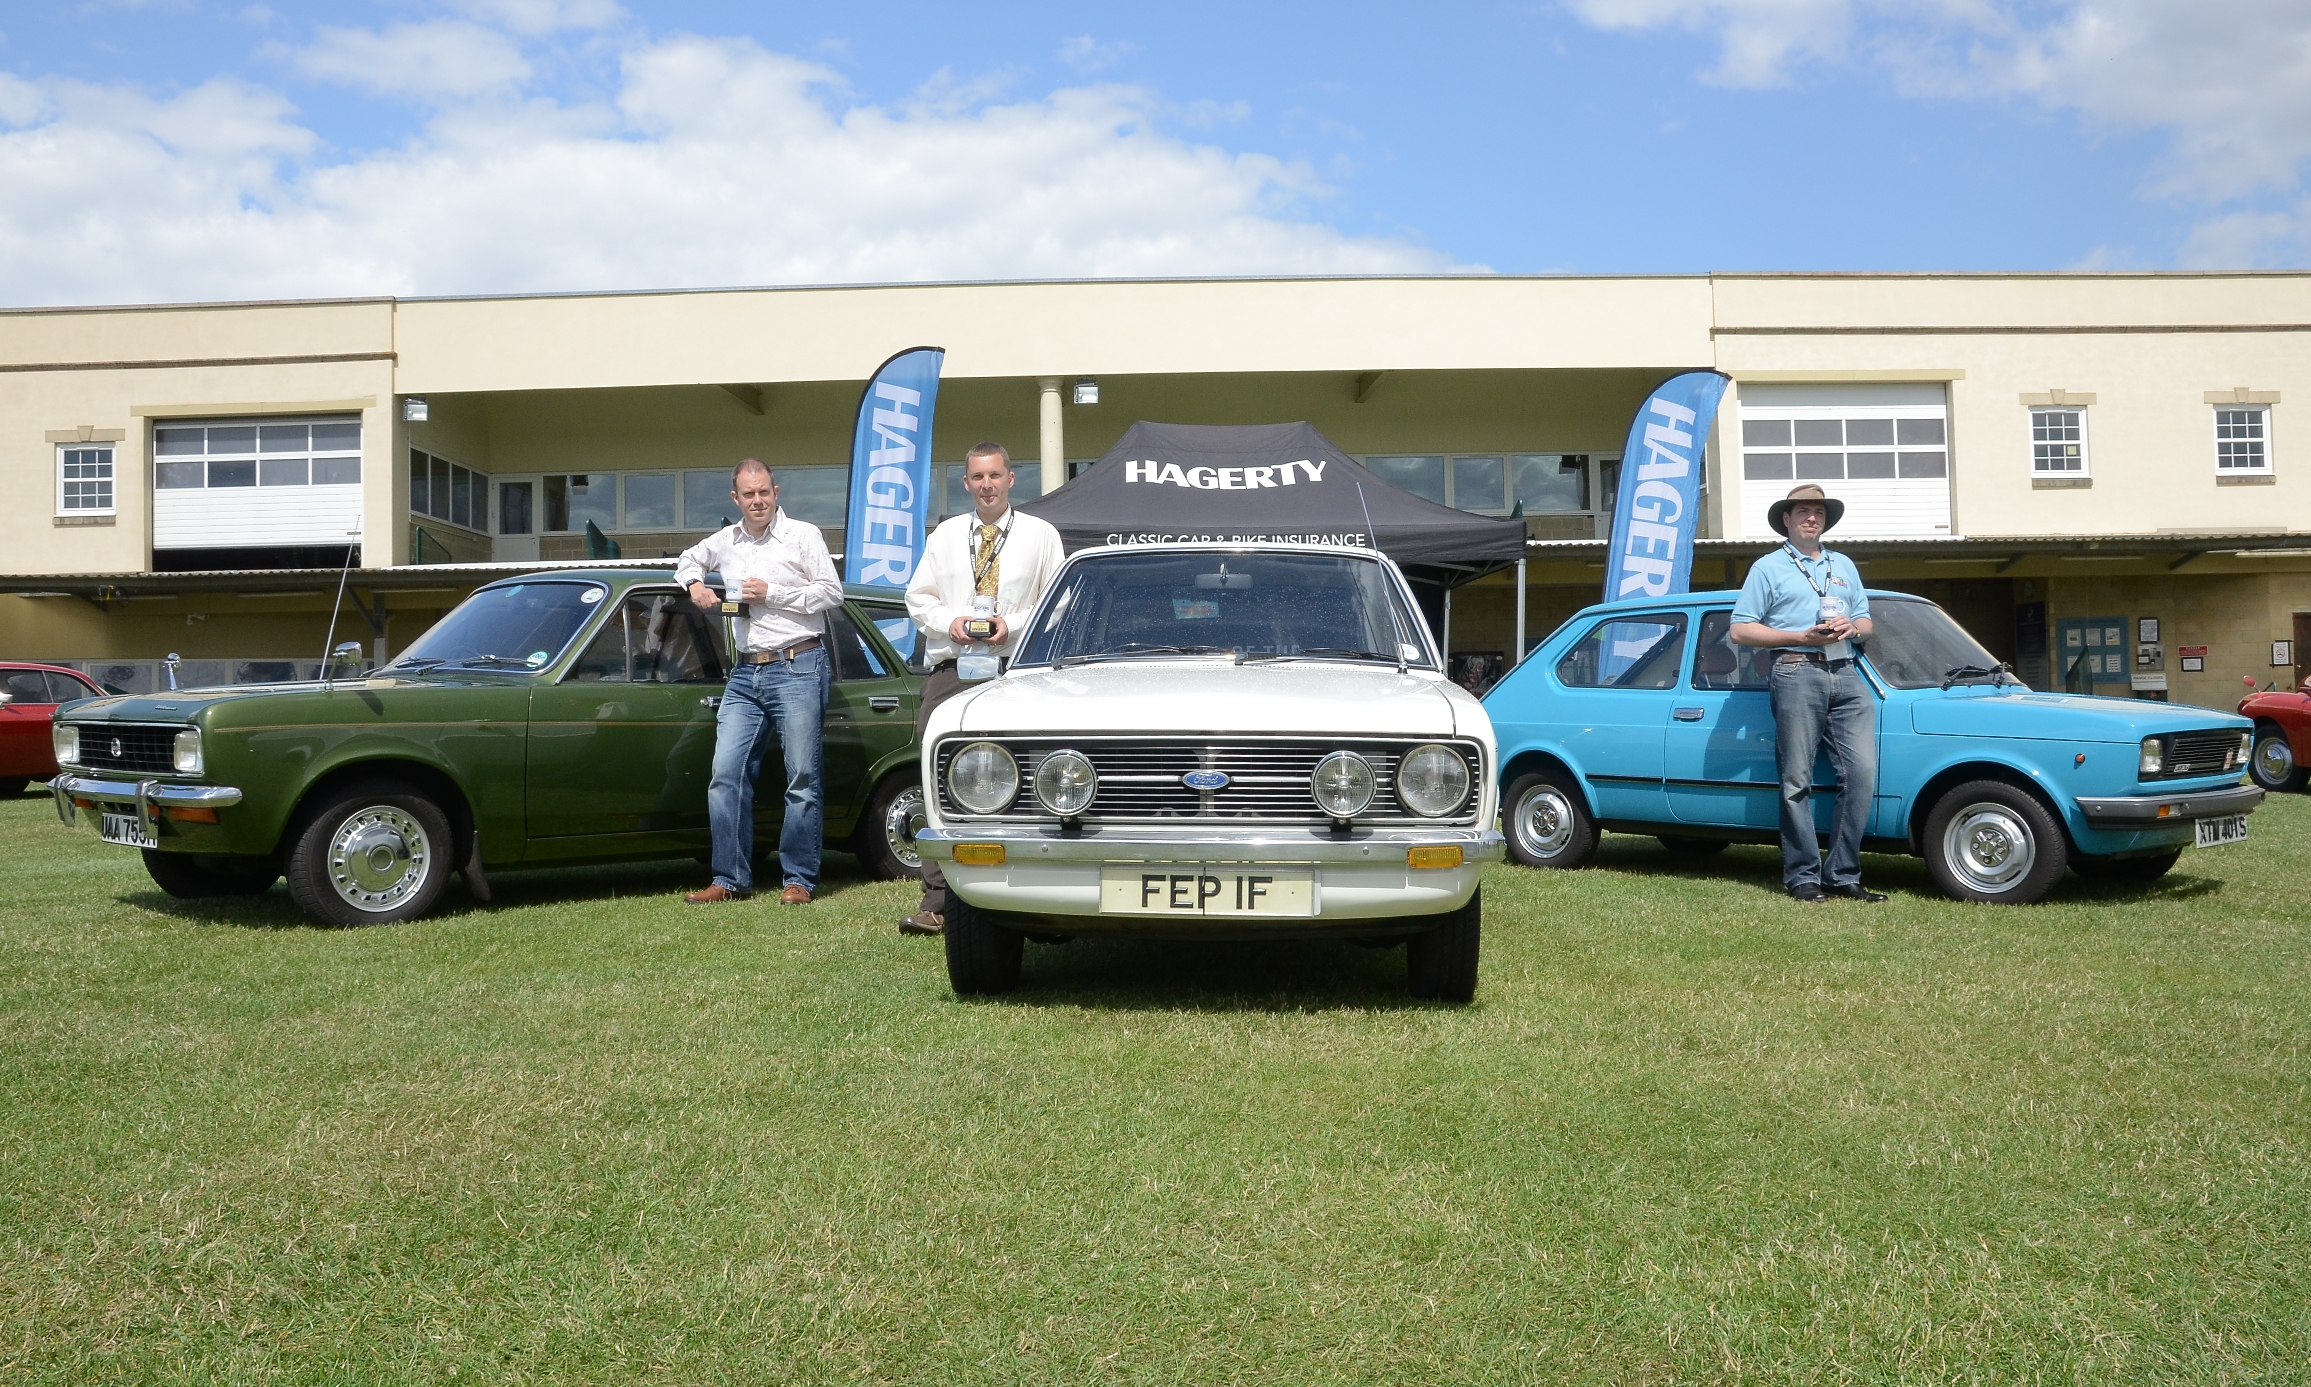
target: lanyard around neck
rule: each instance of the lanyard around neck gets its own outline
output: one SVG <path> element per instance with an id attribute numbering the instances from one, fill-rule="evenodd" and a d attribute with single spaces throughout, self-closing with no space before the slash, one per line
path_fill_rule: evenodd
<path id="1" fill-rule="evenodd" d="M 1795 568 L 1819 597 L 1827 597 L 1826 585 L 1816 581 L 1805 565 L 1810 561 L 1793 546 L 1785 543 L 1785 547 L 1792 556 Z M 1825 548 L 1817 561 L 1828 564 L 1829 555 Z"/>
<path id="2" fill-rule="evenodd" d="M 992 545 L 984 544 L 984 529 L 989 528 L 974 515 L 975 537 L 981 539 L 985 553 L 973 561 L 973 589 L 983 582 L 998 560 L 1002 548 L 1006 545 L 1016 514 L 1015 510 L 1007 510 L 1003 522 L 996 527 L 997 535 Z"/>

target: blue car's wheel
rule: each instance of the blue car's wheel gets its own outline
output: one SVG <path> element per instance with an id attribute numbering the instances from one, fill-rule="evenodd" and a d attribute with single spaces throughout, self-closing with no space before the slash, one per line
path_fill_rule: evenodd
<path id="1" fill-rule="evenodd" d="M 1511 785 L 1504 799 L 1505 834 L 1511 855 L 1527 867 L 1570 868 L 1584 864 L 1595 850 L 1599 834 L 1582 794 L 1563 773 L 1541 772 L 1521 777 Z"/>
<path id="2" fill-rule="evenodd" d="M 1946 895 L 1960 900 L 2027 905 L 2042 900 L 2066 871 L 2068 846 L 2052 813 L 2030 793 L 2006 782 L 1985 780 L 1962 784 L 1945 793 L 1928 816 L 1923 844 L 1930 874 Z"/>

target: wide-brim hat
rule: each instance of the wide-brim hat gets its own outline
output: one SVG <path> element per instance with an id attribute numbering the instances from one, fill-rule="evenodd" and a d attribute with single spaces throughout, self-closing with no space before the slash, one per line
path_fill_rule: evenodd
<path id="1" fill-rule="evenodd" d="M 1845 504 L 1840 500 L 1830 497 L 1817 485 L 1805 484 L 1795 487 L 1785 498 L 1770 505 L 1766 517 L 1771 528 L 1787 538 L 1786 515 L 1792 505 L 1801 502 L 1819 502 L 1825 506 L 1826 515 L 1823 529 L 1825 533 L 1839 523 L 1845 511 Z"/>

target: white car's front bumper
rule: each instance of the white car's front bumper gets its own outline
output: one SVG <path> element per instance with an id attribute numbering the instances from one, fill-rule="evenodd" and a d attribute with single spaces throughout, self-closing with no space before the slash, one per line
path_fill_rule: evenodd
<path id="1" fill-rule="evenodd" d="M 1049 829 L 1008 826 L 1000 828 L 928 828 L 916 835 L 921 855 L 939 862 L 949 886 L 973 906 L 989 910 L 1080 918 L 1080 929 L 1172 931 L 1184 927 L 1228 933 L 1266 933 L 1320 930 L 1339 924 L 1439 914 L 1464 906 L 1478 884 L 1483 865 L 1505 855 L 1504 836 L 1489 828 L 1383 829 L 1336 837 L 1324 829 L 1274 829 L 1252 835 L 1128 828 L 1089 828 L 1072 835 Z M 1312 914 L 1292 917 L 1233 917 L 1190 922 L 1137 913 L 1102 913 L 1102 870 L 1160 865 L 1285 867 L 1314 871 Z M 1460 866 L 1412 868 L 1407 857 L 1413 848 L 1459 847 Z M 955 845 L 1001 845 L 1003 861 L 990 865 L 955 862 Z"/>

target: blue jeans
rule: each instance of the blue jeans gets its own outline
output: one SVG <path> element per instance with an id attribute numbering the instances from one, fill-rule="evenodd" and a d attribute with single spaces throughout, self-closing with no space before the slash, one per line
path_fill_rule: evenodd
<path id="1" fill-rule="evenodd" d="M 738 666 L 731 676 L 718 709 L 716 746 L 708 791 L 714 882 L 734 892 L 747 893 L 753 888 L 754 808 L 756 790 L 773 724 L 783 753 L 787 781 L 779 846 L 783 882 L 816 891 L 821 865 L 824 803 L 822 726 L 831 674 L 824 646 L 786 661 Z"/>
<path id="2" fill-rule="evenodd" d="M 1811 660 L 1787 660 L 1776 656 L 1769 677 L 1780 783 L 1780 828 L 1785 887 L 1854 885 L 1860 882 L 1859 853 L 1873 803 L 1876 773 L 1875 696 L 1851 661 L 1833 667 Z M 1838 800 L 1826 881 L 1811 798 L 1814 765 L 1825 741 L 1838 782 Z"/>

